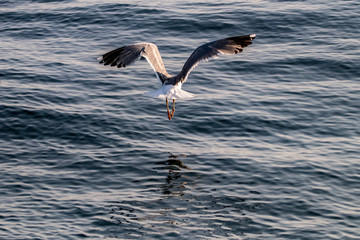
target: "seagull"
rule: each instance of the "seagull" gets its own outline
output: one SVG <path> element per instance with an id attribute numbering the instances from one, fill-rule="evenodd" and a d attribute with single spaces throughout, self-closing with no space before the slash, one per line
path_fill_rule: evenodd
<path id="1" fill-rule="evenodd" d="M 166 99 L 168 119 L 171 120 L 175 112 L 175 100 L 178 98 L 190 98 L 194 95 L 181 89 L 182 86 L 186 81 L 191 71 L 202 61 L 207 61 L 212 58 L 216 58 L 220 55 L 233 55 L 242 52 L 244 48 L 252 44 L 252 40 L 256 38 L 256 34 L 252 34 L 250 35 L 230 37 L 210 42 L 197 47 L 187 60 L 182 69 L 177 75 L 171 76 L 166 70 L 159 51 L 155 44 L 146 42 L 129 45 L 115 49 L 104 54 L 98 58 L 100 64 L 109 65 L 112 67 L 124 68 L 132 64 L 141 58 L 145 58 L 154 70 L 161 85 L 160 89 L 147 93 L 147 95 Z M 169 110 L 168 98 L 173 100 L 172 111 Z"/>

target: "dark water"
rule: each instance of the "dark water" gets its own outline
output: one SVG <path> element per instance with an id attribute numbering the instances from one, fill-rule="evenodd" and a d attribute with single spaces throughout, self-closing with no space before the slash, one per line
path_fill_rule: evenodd
<path id="1" fill-rule="evenodd" d="M 166 3 L 142 1 L 47 1 L 43 0 L 19 1 L 1 0 L 0 8 L 0 239 L 360 239 L 360 33 L 360 1 L 221 1 L 170 1 Z M 130 43 L 147 41 L 158 44 L 169 73 L 176 73 L 197 45 L 220 38 L 257 33 L 254 44 L 238 55 L 220 58 L 201 65 L 192 72 L 183 89 L 197 95 L 193 100 L 178 100 L 175 116 L 172 121 L 167 120 L 165 101 L 148 97 L 142 93 L 158 88 L 157 81 L 149 65 L 144 60 L 122 71 L 99 65 L 95 58 L 107 51 Z"/>

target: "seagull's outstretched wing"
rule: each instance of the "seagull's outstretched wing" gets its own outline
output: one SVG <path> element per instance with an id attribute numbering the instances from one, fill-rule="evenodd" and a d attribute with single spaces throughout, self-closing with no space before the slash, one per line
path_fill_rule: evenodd
<path id="1" fill-rule="evenodd" d="M 233 37 L 222 39 L 215 41 L 199 46 L 192 54 L 188 59 L 184 65 L 183 68 L 177 77 L 177 81 L 185 82 L 190 72 L 202 61 L 206 61 L 212 58 L 214 58 L 221 54 L 227 55 L 231 55 L 236 54 L 242 52 L 244 48 L 251 44 L 253 39 L 255 39 L 255 33 L 250 35 Z"/>
<path id="2" fill-rule="evenodd" d="M 156 45 L 151 43 L 139 43 L 136 44 L 125 46 L 111 51 L 104 54 L 98 59 L 100 64 L 109 65 L 112 67 L 116 66 L 119 68 L 125 67 L 132 64 L 138 60 L 143 57 L 147 60 L 155 72 L 159 80 L 163 83 L 165 79 L 169 77 L 169 75 L 166 70 L 159 51 Z"/>

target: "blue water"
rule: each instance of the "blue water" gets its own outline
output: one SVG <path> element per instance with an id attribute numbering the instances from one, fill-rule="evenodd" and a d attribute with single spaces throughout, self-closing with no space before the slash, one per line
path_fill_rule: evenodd
<path id="1" fill-rule="evenodd" d="M 0 8 L 0 239 L 360 239 L 360 4 L 358 0 L 340 1 L 260 1 L 199 1 L 187 0 L 162 2 L 158 1 L 24 0 L 15 1 L 1 0 Z M 193 100 L 177 100 L 175 116 L 170 122 L 167 118 L 165 101 L 148 97 L 142 93 L 158 89 L 158 83 L 150 66 L 144 60 L 124 69 L 111 68 L 98 64 L 96 58 L 107 51 L 129 44 L 146 41 L 157 44 L 169 73 L 176 74 L 195 47 L 220 38 L 257 33 L 254 43 L 237 56 L 224 56 L 199 65 L 190 75 L 183 89 L 197 95 Z"/>

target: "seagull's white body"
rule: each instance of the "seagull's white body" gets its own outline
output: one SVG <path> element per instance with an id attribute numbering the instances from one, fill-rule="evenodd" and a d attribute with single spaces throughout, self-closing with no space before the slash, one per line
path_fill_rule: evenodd
<path id="1" fill-rule="evenodd" d="M 191 98 L 195 96 L 193 94 L 188 92 L 181 89 L 182 85 L 182 83 L 179 83 L 175 85 L 167 85 L 165 84 L 161 86 L 161 88 L 154 91 L 152 91 L 145 93 L 148 96 L 158 98 L 166 99 L 170 99 L 187 98 Z"/>
<path id="2" fill-rule="evenodd" d="M 251 33 L 251 35 L 239 36 L 222 39 L 204 44 L 195 49 L 195 50 L 185 63 L 182 69 L 178 74 L 173 76 L 167 73 L 159 51 L 156 45 L 151 43 L 139 43 L 126 46 L 116 49 L 106 53 L 100 57 L 100 63 L 105 65 L 116 66 L 119 68 L 125 67 L 135 62 L 141 58 L 145 58 L 149 63 L 155 72 L 157 77 L 160 81 L 161 85 L 160 89 L 147 93 L 147 95 L 154 97 L 165 98 L 168 107 L 168 99 L 173 99 L 174 104 L 176 98 L 189 98 L 194 95 L 181 89 L 182 85 L 187 79 L 191 71 L 202 61 L 206 61 L 219 55 L 233 55 L 242 52 L 245 47 L 251 44 L 256 35 Z M 173 106 L 173 110 L 170 115 L 168 108 L 168 115 L 170 120 L 175 110 Z"/>

